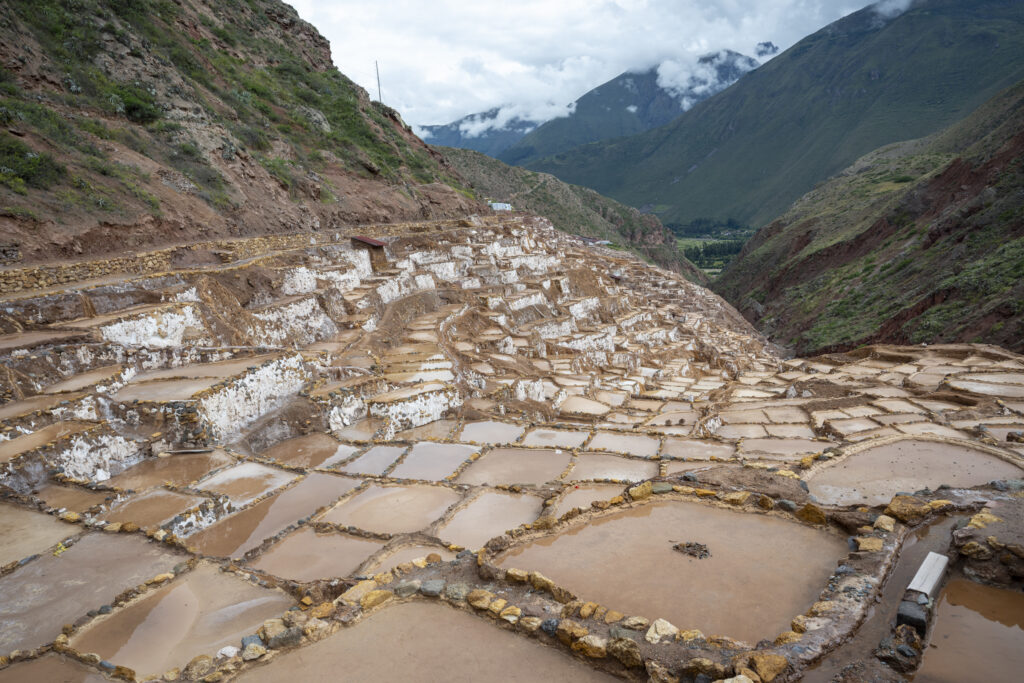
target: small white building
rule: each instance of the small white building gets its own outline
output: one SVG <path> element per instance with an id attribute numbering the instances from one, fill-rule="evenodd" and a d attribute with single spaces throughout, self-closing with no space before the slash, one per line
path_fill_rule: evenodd
<path id="1" fill-rule="evenodd" d="M 495 211 L 512 211 L 512 205 L 508 203 L 494 202 L 489 202 L 490 208 Z"/>

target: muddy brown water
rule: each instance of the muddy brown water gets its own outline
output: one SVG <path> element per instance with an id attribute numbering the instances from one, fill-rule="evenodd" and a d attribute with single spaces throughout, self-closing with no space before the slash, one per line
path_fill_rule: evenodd
<path id="1" fill-rule="evenodd" d="M 63 380 L 47 386 L 42 393 L 51 394 L 62 392 L 76 391 L 110 379 L 121 372 L 122 366 L 118 365 L 102 367 L 69 377 Z"/>
<path id="2" fill-rule="evenodd" d="M 10 402 L 0 406 L 0 420 L 25 414 L 39 410 L 50 409 L 65 400 L 72 400 L 81 396 L 80 394 L 73 397 L 69 396 L 62 396 L 42 395 L 25 399 L 20 401 Z"/>
<path id="3" fill-rule="evenodd" d="M 661 455 L 665 458 L 676 458 L 694 460 L 708 460 L 712 457 L 723 459 L 731 458 L 734 454 L 736 449 L 734 445 L 715 442 L 666 437 L 664 443 Z"/>
<path id="4" fill-rule="evenodd" d="M 9 350 L 25 346 L 47 343 L 55 343 L 61 340 L 81 335 L 79 332 L 60 332 L 38 331 L 32 331 L 0 336 L 0 352 L 5 352 Z"/>
<path id="5" fill-rule="evenodd" d="M 197 481 L 213 470 L 235 462 L 223 451 L 218 449 L 210 452 L 200 453 L 183 453 L 145 459 L 112 478 L 108 483 L 121 489 L 143 490 L 168 483 L 174 486 L 185 486 Z"/>
<path id="6" fill-rule="evenodd" d="M 887 578 L 882 590 L 880 602 L 868 604 L 866 618 L 850 639 L 806 671 L 801 681 L 805 683 L 828 683 L 846 666 L 868 658 L 881 641 L 890 634 L 902 596 L 929 552 L 947 553 L 951 540 L 951 532 L 956 522 L 955 518 L 945 518 L 933 524 L 920 528 L 909 534 L 904 541 L 895 567 Z"/>
<path id="7" fill-rule="evenodd" d="M 309 468 L 324 467 L 329 467 L 350 457 L 358 450 L 354 447 L 340 443 L 327 434 L 317 433 L 286 440 L 260 453 L 262 457 L 292 466 Z"/>
<path id="8" fill-rule="evenodd" d="M 804 455 L 819 453 L 833 444 L 827 442 L 805 439 L 792 438 L 788 439 L 782 438 L 765 438 L 761 439 L 746 439 L 741 444 L 741 451 L 748 457 L 762 457 L 770 459 L 791 459 L 800 457 Z"/>
<path id="9" fill-rule="evenodd" d="M 7 504 L 0 504 L 0 566 L 19 560 L 44 551 L 59 542 L 77 534 L 82 530 L 78 527 L 67 524 L 47 514 Z"/>
<path id="10" fill-rule="evenodd" d="M 399 547 L 387 555 L 372 562 L 367 568 L 368 573 L 378 572 L 419 558 L 423 558 L 433 553 L 439 554 L 443 561 L 454 559 L 455 553 L 441 546 L 422 544 L 414 544 Z"/>
<path id="11" fill-rule="evenodd" d="M 83 652 L 95 652 L 108 661 L 133 669 L 140 676 L 160 674 L 173 667 L 182 667 L 200 653 L 212 656 L 225 645 L 239 646 L 242 636 L 255 632 L 265 619 L 276 617 L 293 605 L 294 601 L 281 590 L 261 588 L 206 563 L 194 570 L 106 617 L 97 619 L 71 638 L 70 645 Z"/>
<path id="12" fill-rule="evenodd" d="M 205 501 L 206 498 L 158 489 L 134 497 L 117 505 L 108 513 L 101 518 L 106 522 L 117 523 L 133 522 L 144 528 L 162 524 L 188 509 L 196 506 Z"/>
<path id="13" fill-rule="evenodd" d="M 406 446 L 374 446 L 354 460 L 337 469 L 341 472 L 366 475 L 380 475 L 392 465 L 406 450 Z"/>
<path id="14" fill-rule="evenodd" d="M 458 440 L 486 444 L 503 444 L 515 442 L 525 430 L 523 426 L 496 421 L 468 422 L 462 430 Z"/>
<path id="15" fill-rule="evenodd" d="M 104 502 L 108 496 L 114 495 L 105 491 L 94 491 L 77 487 L 52 484 L 40 488 L 34 495 L 44 501 L 48 506 L 58 509 L 67 509 L 81 513 L 97 504 Z"/>
<path id="16" fill-rule="evenodd" d="M 848 553 L 846 541 L 823 531 L 767 515 L 739 512 L 688 502 L 660 502 L 599 517 L 555 535 L 542 538 L 505 553 L 499 560 L 500 565 L 539 571 L 585 600 L 595 601 L 624 613 L 666 619 L 681 629 L 699 629 L 706 634 L 726 635 L 753 643 L 789 630 L 791 620 L 815 601 L 839 559 Z M 707 545 L 712 555 L 700 561 L 672 550 L 674 543 L 697 542 Z"/>
<path id="17" fill-rule="evenodd" d="M 524 438 L 522 443 L 526 446 L 548 447 L 575 448 L 581 446 L 589 436 L 589 432 L 546 429 L 536 429 L 529 432 Z"/>
<path id="18" fill-rule="evenodd" d="M 541 499 L 531 495 L 517 495 L 501 493 L 493 491 L 485 491 L 464 508 L 459 511 L 437 532 L 437 536 L 444 540 L 472 549 L 477 549 L 483 546 L 488 540 L 524 523 L 533 522 L 539 516 L 541 509 Z"/>
<path id="19" fill-rule="evenodd" d="M 541 484 L 558 479 L 569 464 L 571 459 L 570 452 L 557 450 L 514 448 L 496 448 L 484 454 L 481 458 L 470 464 L 457 479 L 458 483 L 474 485 L 483 484 L 497 485 L 502 484 Z"/>
<path id="20" fill-rule="evenodd" d="M 107 679 L 92 669 L 76 661 L 53 654 L 50 654 L 36 659 L 16 663 L 0 671 L 0 683 L 109 683 Z"/>
<path id="21" fill-rule="evenodd" d="M 188 537 L 187 544 L 195 547 L 203 554 L 221 557 L 238 557 L 302 518 L 310 515 L 319 508 L 329 504 L 357 486 L 358 480 L 326 474 L 313 473 L 294 486 L 224 519 Z"/>
<path id="22" fill-rule="evenodd" d="M 424 529 L 441 517 L 446 510 L 461 499 L 461 494 L 445 487 L 424 485 L 394 486 L 382 486 L 374 484 L 326 513 L 320 521 L 347 526 L 352 526 L 368 531 L 393 534 L 408 533 Z"/>
<path id="23" fill-rule="evenodd" d="M 581 453 L 578 457 L 577 461 L 567 478 L 572 481 L 581 480 L 606 479 L 629 481 L 639 481 L 656 476 L 658 472 L 658 464 L 654 462 L 649 462 L 626 458 L 608 454 L 594 453 Z"/>
<path id="24" fill-rule="evenodd" d="M 409 440 L 422 439 L 444 439 L 448 437 L 451 431 L 457 423 L 452 420 L 438 420 L 421 426 L 408 429 L 398 433 L 396 437 Z"/>
<path id="25" fill-rule="evenodd" d="M 185 557 L 136 536 L 97 533 L 88 535 L 59 556 L 46 554 L 0 579 L 0 652 L 8 652 L 14 649 L 31 649 L 53 640 L 61 631 L 62 626 L 73 621 L 87 612 L 110 602 L 122 591 L 141 583 L 157 574 L 169 571 Z"/>
<path id="26" fill-rule="evenodd" d="M 202 490 L 225 495 L 236 505 L 242 506 L 261 496 L 294 480 L 298 477 L 293 473 L 250 462 L 245 462 L 217 473 L 196 487 Z"/>
<path id="27" fill-rule="evenodd" d="M 320 534 L 309 528 L 304 528 L 290 534 L 262 555 L 251 566 L 279 577 L 301 582 L 323 579 L 345 577 L 352 573 L 369 557 L 383 546 L 383 542 L 335 532 Z"/>
<path id="28" fill-rule="evenodd" d="M 403 461 L 389 474 L 393 478 L 419 479 L 439 481 L 455 472 L 461 464 L 480 449 L 474 446 L 428 442 L 423 442 L 414 445 Z"/>
<path id="29" fill-rule="evenodd" d="M 84 422 L 68 421 L 70 422 L 59 422 L 52 424 L 28 434 L 0 442 L 0 463 L 6 462 L 17 456 L 45 445 L 57 439 L 78 433 L 96 426 L 95 424 Z"/>
<path id="30" fill-rule="evenodd" d="M 911 439 L 905 439 L 888 444 L 869 448 L 815 473 L 807 479 L 809 490 L 820 501 L 830 505 L 875 504 L 887 503 L 896 492 L 913 492 L 927 487 L 933 489 L 943 484 L 955 487 L 970 487 L 1001 479 L 1019 478 L 1024 476 L 1024 470 L 995 456 L 964 445 Z"/>
<path id="31" fill-rule="evenodd" d="M 115 393 L 113 397 L 117 400 L 124 402 L 135 401 L 150 402 L 183 401 L 190 399 L 197 393 L 218 383 L 221 378 L 213 377 L 203 377 L 199 378 L 184 378 L 135 382 L 129 384 Z"/>
<path id="32" fill-rule="evenodd" d="M 587 510 L 591 509 L 591 503 L 595 501 L 605 501 L 622 494 L 625 489 L 624 485 L 614 484 L 579 484 L 571 487 L 564 492 L 555 506 L 554 513 L 556 518 L 577 507 Z"/>
<path id="33" fill-rule="evenodd" d="M 936 614 L 929 642 L 919 671 L 913 678 L 914 683 L 959 683 L 965 681 L 1005 681 L 1020 680 L 1024 669 L 1024 593 L 982 585 L 959 578 L 950 581 L 943 589 L 937 602 Z"/>
<path id="34" fill-rule="evenodd" d="M 591 668 L 561 651 L 496 627 L 480 618 L 436 602 L 417 601 L 388 607 L 351 628 L 345 629 L 318 643 L 286 654 L 265 665 L 243 673 L 237 680 L 243 683 L 277 683 L 283 680 L 334 681 L 342 671 L 344 680 L 401 683 L 413 681 L 500 681 L 507 683 L 565 683 L 610 682 L 619 680 Z"/>
<path id="35" fill-rule="evenodd" d="M 616 434 L 607 432 L 597 432 L 587 448 L 595 450 L 602 450 L 622 453 L 644 457 L 651 457 L 658 453 L 660 443 L 659 439 L 645 436 Z"/>

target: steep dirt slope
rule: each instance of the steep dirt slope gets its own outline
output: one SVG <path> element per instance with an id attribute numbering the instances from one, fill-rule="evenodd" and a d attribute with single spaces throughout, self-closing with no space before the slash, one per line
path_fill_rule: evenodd
<path id="1" fill-rule="evenodd" d="M 799 200 L 787 213 L 758 232 L 714 286 L 765 333 L 802 354 L 851 347 L 871 341 L 904 342 L 984 341 L 1016 350 L 1024 348 L 1024 85 L 1023 81 L 991 100 L 962 122 L 930 138 L 892 145 L 875 151 Z"/>
<path id="2" fill-rule="evenodd" d="M 480 209 L 442 157 L 417 139 L 394 111 L 375 103 L 332 65 L 328 42 L 279 0 L 155 0 L 79 0 L 75 2 L 14 0 L 0 8 L 0 233 L 7 245 L 17 245 L 25 262 L 99 255 L 203 238 L 331 228 L 344 223 L 452 217 Z"/>
<path id="3" fill-rule="evenodd" d="M 569 233 L 608 240 L 624 246 L 662 266 L 679 272 L 695 283 L 706 283 L 706 275 L 686 258 L 677 247 L 674 235 L 653 215 L 645 214 L 601 195 L 591 189 L 567 184 L 550 175 L 513 167 L 475 151 L 446 147 L 437 147 L 477 194 L 494 201 L 512 203 L 515 209 L 533 212 L 546 217 L 559 229 Z"/>

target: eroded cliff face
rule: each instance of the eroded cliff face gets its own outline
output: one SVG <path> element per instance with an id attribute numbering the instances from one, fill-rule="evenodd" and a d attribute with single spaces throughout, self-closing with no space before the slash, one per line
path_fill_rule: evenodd
<path id="1" fill-rule="evenodd" d="M 396 112 L 371 101 L 365 91 L 334 69 L 327 41 L 288 6 L 275 0 L 247 2 L 131 3 L 92 0 L 75 4 L 15 2 L 4 7 L 0 26 L 0 115 L 4 172 L 0 176 L 0 230 L 6 243 L 17 244 L 24 262 L 103 255 L 200 239 L 326 229 L 344 224 L 447 218 L 480 210 L 445 159 L 418 140 Z"/>

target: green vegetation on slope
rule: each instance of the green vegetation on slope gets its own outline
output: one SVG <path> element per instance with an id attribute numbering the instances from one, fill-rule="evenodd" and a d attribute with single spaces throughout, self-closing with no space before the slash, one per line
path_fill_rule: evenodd
<path id="1" fill-rule="evenodd" d="M 796 202 L 786 214 L 759 231 L 713 286 L 766 334 L 804 354 L 850 347 L 873 341 L 911 342 L 984 341 L 1019 350 L 1024 347 L 1024 85 L 1023 81 L 989 101 L 967 119 L 931 137 L 892 145 L 876 150 Z"/>
<path id="2" fill-rule="evenodd" d="M 820 181 L 836 173 L 867 152 L 891 142 L 928 135 L 960 119 L 995 94 L 1024 77 L 1024 3 L 1001 0 L 923 0 L 895 19 L 884 21 L 870 7 L 850 15 L 808 37 L 724 91 L 699 104 L 669 124 L 632 137 L 586 145 L 527 165 L 531 169 L 554 174 L 567 182 L 588 186 L 627 204 L 655 211 L 666 224 L 686 223 L 696 218 L 734 219 L 761 226 Z"/>
<path id="3" fill-rule="evenodd" d="M 680 272 L 689 279 L 701 283 L 706 281 L 702 273 L 691 264 L 675 246 L 675 238 L 657 219 L 605 197 L 590 189 L 566 184 L 551 176 L 508 165 L 473 150 L 450 148 L 438 148 L 467 182 L 481 195 L 495 201 L 511 203 L 515 209 L 529 211 L 548 218 L 559 229 L 567 233 L 607 240 L 627 248 L 664 267 Z"/>

